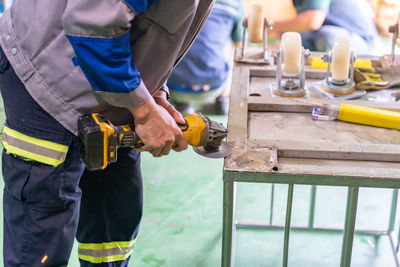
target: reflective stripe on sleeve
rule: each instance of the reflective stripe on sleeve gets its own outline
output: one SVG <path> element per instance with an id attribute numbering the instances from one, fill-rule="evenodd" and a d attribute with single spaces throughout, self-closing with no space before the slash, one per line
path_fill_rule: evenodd
<path id="1" fill-rule="evenodd" d="M 92 263 L 101 263 L 121 261 L 126 259 L 132 254 L 136 240 L 135 238 L 134 240 L 130 241 L 111 242 L 97 243 L 78 243 L 78 258 Z"/>
<path id="2" fill-rule="evenodd" d="M 14 154 L 28 160 L 31 160 L 50 165 L 55 167 L 62 163 L 65 159 L 68 151 L 68 146 L 59 144 L 45 140 L 40 139 L 36 138 L 23 134 L 4 126 L 1 137 L 1 141 L 7 153 Z"/>

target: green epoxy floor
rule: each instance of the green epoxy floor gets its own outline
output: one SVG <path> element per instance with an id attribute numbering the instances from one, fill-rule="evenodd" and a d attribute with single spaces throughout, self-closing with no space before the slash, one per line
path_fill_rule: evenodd
<path id="1" fill-rule="evenodd" d="M 214 160 L 200 157 L 190 149 L 181 153 L 173 153 L 166 157 L 156 159 L 145 153 L 142 159 L 144 183 L 144 216 L 139 237 L 129 266 L 202 267 L 220 266 L 222 234 L 222 160 Z M 321 232 L 292 231 L 290 238 L 290 249 L 289 266 L 301 267 L 316 266 L 339 266 L 342 240 L 341 234 Z M 262 230 L 238 229 L 236 240 L 236 266 L 282 266 L 283 230 Z M 361 189 L 358 210 L 357 226 L 362 228 L 387 229 L 392 190 L 382 189 Z M 352 266 L 366 267 L 395 266 L 388 238 L 369 235 L 355 235 Z M 271 186 L 266 184 L 238 184 L 238 219 L 269 221 Z M 346 194 L 346 189 L 334 187 L 318 187 L 315 223 L 319 226 L 343 227 Z M 292 224 L 307 225 L 310 193 L 310 186 L 295 186 L 293 209 Z M 287 187 L 286 185 L 275 185 L 274 223 L 284 224 Z M 79 266 L 77 258 L 77 250 L 75 245 L 71 257 L 69 267 Z M 211 116 L 215 120 L 226 123 L 226 116 Z M 396 219 L 396 228 L 400 224 Z M 1 179 L 0 188 L 4 187 Z"/>

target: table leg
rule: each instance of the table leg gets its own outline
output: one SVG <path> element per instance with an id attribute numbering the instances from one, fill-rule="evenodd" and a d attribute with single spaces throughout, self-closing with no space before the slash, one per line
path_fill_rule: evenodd
<path id="1" fill-rule="evenodd" d="M 348 187 L 346 213 L 344 231 L 343 237 L 341 257 L 341 261 L 340 266 L 343 267 L 350 267 L 354 234 L 355 225 L 357 208 L 359 187 Z"/>
<path id="2" fill-rule="evenodd" d="M 388 231 L 390 232 L 394 230 L 394 226 L 396 215 L 397 206 L 398 194 L 398 189 L 393 189 L 392 197 L 391 210 L 389 224 Z"/>
<path id="3" fill-rule="evenodd" d="M 236 216 L 235 212 L 236 208 L 236 186 L 235 182 L 231 181 L 224 181 L 223 202 L 223 224 L 222 247 L 222 258 L 221 267 L 230 267 L 234 266 L 234 253 L 235 237 L 236 225 L 235 227 Z"/>
<path id="4" fill-rule="evenodd" d="M 316 192 L 316 185 L 312 185 L 311 190 L 310 210 L 309 213 L 309 223 L 308 225 L 309 229 L 313 229 L 314 227 L 315 210 Z"/>
<path id="5" fill-rule="evenodd" d="M 271 184 L 271 192 L 270 207 L 270 211 L 269 226 L 271 226 L 273 221 L 273 215 L 274 199 L 274 191 L 275 191 L 274 189 L 275 185 L 273 184 Z"/>
<path id="6" fill-rule="evenodd" d="M 283 267 L 287 267 L 288 263 L 289 242 L 290 227 L 291 221 L 292 206 L 293 198 L 294 184 L 288 184 L 288 194 L 287 199 L 286 218 L 285 223 L 284 242 L 283 261 Z"/>
<path id="7" fill-rule="evenodd" d="M 400 243 L 400 225 L 399 227 L 397 239 L 396 249 L 396 253 L 400 252 L 399 251 Z"/>

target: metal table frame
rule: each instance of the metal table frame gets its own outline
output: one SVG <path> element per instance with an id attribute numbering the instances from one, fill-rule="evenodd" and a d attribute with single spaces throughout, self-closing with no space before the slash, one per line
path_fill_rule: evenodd
<path id="1" fill-rule="evenodd" d="M 328 231 L 343 232 L 343 237 L 340 267 L 350 267 L 357 208 L 359 187 L 382 188 L 393 188 L 393 194 L 388 229 L 384 231 L 370 230 L 355 231 L 368 234 L 388 235 L 395 258 L 396 265 L 400 266 L 398 257 L 400 234 L 395 238 L 394 227 L 396 217 L 398 193 L 400 186 L 400 168 L 390 164 L 384 166 L 383 174 L 376 177 L 364 174 L 357 176 L 357 170 L 362 170 L 362 166 L 352 173 L 343 175 L 339 174 L 323 173 L 303 171 L 302 173 L 284 172 L 278 171 L 278 151 L 280 156 L 293 157 L 293 151 L 288 144 L 277 148 L 271 148 L 271 144 L 261 144 L 261 148 L 270 148 L 271 158 L 261 169 L 232 167 L 233 158 L 241 153 L 248 153 L 248 147 L 260 145 L 259 143 L 248 140 L 248 112 L 274 110 L 294 112 L 311 112 L 312 108 L 309 99 L 277 99 L 265 98 L 258 92 L 250 92 L 251 77 L 274 77 L 275 70 L 271 67 L 239 63 L 236 61 L 233 76 L 228 124 L 228 140 L 233 146 L 233 155 L 225 159 L 223 178 L 224 187 L 223 194 L 223 227 L 222 250 L 222 267 L 234 266 L 235 231 L 239 227 L 262 228 L 274 228 L 284 229 L 283 267 L 288 265 L 290 229 Z M 272 208 L 269 223 L 245 222 L 236 222 L 236 186 L 238 182 L 255 183 L 288 184 L 288 190 L 285 225 L 276 225 L 272 223 Z M 348 186 L 345 222 L 343 229 L 316 227 L 314 223 L 315 206 L 317 185 L 330 186 Z M 346 152 L 339 149 L 338 153 L 327 153 L 320 147 L 318 151 L 305 151 L 310 154 L 308 158 L 317 158 L 321 155 L 325 155 L 327 160 L 344 157 L 353 159 L 369 161 L 376 159 L 384 162 L 399 161 L 399 147 L 393 144 L 385 146 L 385 151 L 379 149 L 375 146 L 364 145 L 361 153 L 353 147 Z M 310 201 L 310 213 L 307 226 L 291 226 L 291 219 L 294 184 L 312 186 Z M 399 105 L 367 103 L 369 101 L 350 101 L 352 103 L 400 111 Z M 306 72 L 306 79 L 320 79 L 324 77 L 323 73 Z M 318 99 L 317 103 L 335 103 L 335 101 Z M 272 186 L 271 206 L 273 204 L 274 186 Z M 362 153 L 368 151 L 368 156 Z"/>
<path id="2" fill-rule="evenodd" d="M 381 235 L 388 235 L 395 260 L 396 266 L 400 266 L 398 255 L 400 243 L 400 231 L 395 238 L 394 228 L 397 208 L 398 192 L 397 188 L 400 188 L 400 181 L 390 181 L 380 182 L 379 180 L 367 179 L 352 179 L 348 177 L 308 176 L 251 173 L 235 172 L 224 172 L 223 178 L 224 182 L 223 201 L 223 232 L 222 255 L 222 267 L 234 266 L 235 232 L 237 228 L 254 228 L 277 229 L 284 229 L 284 246 L 282 266 L 288 266 L 289 246 L 290 229 L 338 232 L 343 232 L 342 248 L 340 266 L 345 267 L 350 266 L 352 251 L 354 233 Z M 274 184 L 288 184 L 288 189 L 285 225 L 281 225 L 273 224 L 272 220 L 273 216 L 273 209 L 270 210 L 269 223 L 251 222 L 241 222 L 236 220 L 236 187 L 238 182 L 265 183 L 271 183 L 271 196 L 270 205 L 273 206 L 274 188 Z M 386 188 L 395 188 L 392 193 L 391 210 L 387 231 L 377 230 L 355 230 L 355 224 L 357 209 L 359 187 Z M 344 186 L 348 187 L 346 207 L 346 213 L 344 225 L 344 229 L 333 228 L 317 227 L 314 224 L 316 193 L 317 189 L 316 185 L 337 186 Z M 308 226 L 291 226 L 292 205 L 294 188 L 294 184 L 312 185 L 310 200 Z"/>

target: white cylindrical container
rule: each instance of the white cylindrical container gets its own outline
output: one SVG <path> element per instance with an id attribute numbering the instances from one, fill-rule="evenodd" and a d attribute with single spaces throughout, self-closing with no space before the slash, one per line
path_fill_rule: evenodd
<path id="1" fill-rule="evenodd" d="M 281 42 L 282 64 L 282 70 L 285 74 L 290 75 L 297 75 L 300 71 L 301 66 L 302 46 L 301 35 L 296 32 L 287 32 L 282 35 Z"/>
<path id="2" fill-rule="evenodd" d="M 247 25 L 248 25 L 248 41 L 251 42 L 260 42 L 263 40 L 264 20 L 264 9 L 262 5 L 258 4 L 255 4 L 250 6 Z"/>
<path id="3" fill-rule="evenodd" d="M 335 81 L 345 81 L 349 78 L 350 56 L 350 48 L 349 39 L 346 37 L 339 37 L 335 38 L 334 43 L 332 50 L 332 79 Z"/>

